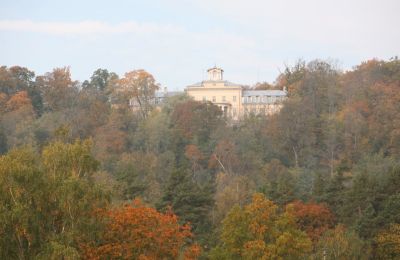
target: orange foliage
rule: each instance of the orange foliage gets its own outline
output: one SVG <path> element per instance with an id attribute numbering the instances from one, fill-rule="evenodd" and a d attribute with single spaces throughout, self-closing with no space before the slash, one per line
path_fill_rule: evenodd
<path id="1" fill-rule="evenodd" d="M 203 156 L 201 152 L 196 145 L 190 144 L 191 145 L 187 145 L 185 149 L 185 156 L 191 161 L 196 161 L 196 162 L 203 159 Z"/>
<path id="2" fill-rule="evenodd" d="M 0 112 L 4 112 L 5 106 L 6 103 L 8 99 L 8 95 L 6 93 L 0 92 Z"/>
<path id="3" fill-rule="evenodd" d="M 200 253 L 200 249 L 198 245 L 192 245 L 185 248 L 185 240 L 193 236 L 188 225 L 179 225 L 177 216 L 170 212 L 163 214 L 152 208 L 144 206 L 141 201 L 136 199 L 131 205 L 126 205 L 120 208 L 101 213 L 101 216 L 108 220 L 104 233 L 102 236 L 100 244 L 95 244 L 91 243 L 82 245 L 83 255 L 83 259 L 175 259 L 182 253 L 186 259 L 196 259 Z"/>
<path id="4" fill-rule="evenodd" d="M 331 212 L 325 205 L 321 204 L 310 203 L 306 204 L 300 201 L 296 201 L 288 205 L 290 205 L 294 208 L 293 213 L 296 219 L 296 221 L 300 229 L 306 232 L 308 236 L 312 239 L 315 243 L 325 231 L 333 227 L 335 221 L 334 216 Z"/>
<path id="5" fill-rule="evenodd" d="M 8 111 L 13 111 L 17 110 L 22 107 L 27 106 L 31 106 L 31 101 L 26 91 L 21 91 L 19 92 L 18 92 L 9 99 L 6 104 L 6 107 Z"/>

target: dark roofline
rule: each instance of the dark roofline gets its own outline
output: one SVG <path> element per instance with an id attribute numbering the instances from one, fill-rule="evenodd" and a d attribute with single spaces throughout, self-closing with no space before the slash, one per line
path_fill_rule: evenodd
<path id="1" fill-rule="evenodd" d="M 221 70 L 223 72 L 225 71 L 221 68 L 219 68 L 215 66 L 214 67 L 207 70 L 208 73 L 210 70 L 217 69 Z"/>

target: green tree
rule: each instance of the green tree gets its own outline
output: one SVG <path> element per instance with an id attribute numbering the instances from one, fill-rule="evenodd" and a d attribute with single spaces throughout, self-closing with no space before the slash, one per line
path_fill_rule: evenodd
<path id="1" fill-rule="evenodd" d="M 211 226 L 210 215 L 210 211 L 213 205 L 213 190 L 209 186 L 201 187 L 191 179 L 190 171 L 182 169 L 174 170 L 171 175 L 158 207 L 160 209 L 165 209 L 169 206 L 172 208 L 173 212 L 179 216 L 182 223 L 189 223 L 193 228 L 193 232 L 197 235 L 205 237 L 210 230 Z"/>
<path id="2" fill-rule="evenodd" d="M 65 144 L 58 141 L 45 147 L 41 156 L 36 155 L 32 149 L 24 148 L 11 151 L 5 155 L 0 157 L 0 188 L 1 192 L 0 201 L 0 232 L 1 236 L 0 243 L 0 250 L 1 258 L 8 259 L 30 259 L 36 257 L 47 259 L 54 257 L 72 257 L 77 255 L 80 241 L 89 239 L 97 232 L 96 221 L 93 217 L 93 210 L 97 208 L 105 208 L 109 203 L 109 197 L 100 187 L 92 182 L 90 177 L 96 169 L 98 164 L 91 155 L 91 146 L 89 141 L 77 141 L 72 144 Z"/>

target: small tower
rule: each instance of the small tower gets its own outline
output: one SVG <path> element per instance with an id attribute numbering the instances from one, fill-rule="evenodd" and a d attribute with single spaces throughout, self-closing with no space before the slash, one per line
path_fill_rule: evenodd
<path id="1" fill-rule="evenodd" d="M 213 81 L 222 81 L 223 79 L 223 70 L 220 68 L 214 67 L 207 70 L 208 76 L 208 80 Z"/>

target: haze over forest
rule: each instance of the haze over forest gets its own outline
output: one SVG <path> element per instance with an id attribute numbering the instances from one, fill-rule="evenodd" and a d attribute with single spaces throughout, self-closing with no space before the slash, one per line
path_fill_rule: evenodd
<path id="1" fill-rule="evenodd" d="M 0 224 L 0 259 L 336 259 L 400 259 L 400 37 L 397 1 L 337 1 L 330 3 L 315 1 L 185 1 L 154 1 L 109 2 L 7 1 L 0 4 Z M 157 93 L 165 89 L 182 91 L 185 86 L 205 79 L 202 72 L 215 63 L 227 71 L 223 79 L 244 84 L 245 90 L 274 90 L 281 95 L 277 109 L 268 115 L 249 110 L 234 120 L 212 99 L 197 101 L 183 91 L 156 103 Z M 239 96 L 231 101 L 243 102 Z"/>

